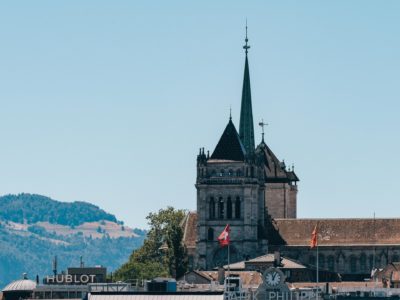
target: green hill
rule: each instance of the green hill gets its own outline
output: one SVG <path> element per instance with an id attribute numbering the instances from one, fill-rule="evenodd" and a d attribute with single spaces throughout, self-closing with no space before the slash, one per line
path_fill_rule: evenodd
<path id="1" fill-rule="evenodd" d="M 103 220 L 118 222 L 115 216 L 106 212 L 98 207 L 92 204 L 84 202 L 75 202 L 69 203 L 57 201 L 44 196 L 31 194 L 20 194 L 18 195 L 8 195 L 0 197 L 0 219 L 21 223 L 27 222 L 29 224 L 46 221 L 53 224 L 58 224 L 71 226 L 75 226 L 87 222 L 93 222 Z"/>
<path id="2" fill-rule="evenodd" d="M 21 274 L 26 272 L 32 280 L 38 275 L 41 277 L 51 274 L 52 262 L 53 257 L 57 255 L 59 264 L 59 272 L 70 266 L 78 266 L 80 257 L 82 255 L 86 266 L 101 265 L 106 266 L 111 272 L 127 261 L 132 251 L 142 245 L 146 232 L 139 229 L 132 229 L 124 225 L 113 215 L 108 213 L 96 206 L 85 202 L 64 203 L 39 195 L 22 194 L 18 195 L 9 195 L 0 197 L 0 289 L 13 280 L 21 278 Z"/>

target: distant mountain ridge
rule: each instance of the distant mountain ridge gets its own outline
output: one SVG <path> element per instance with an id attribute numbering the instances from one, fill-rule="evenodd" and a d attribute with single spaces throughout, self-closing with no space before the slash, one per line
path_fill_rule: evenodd
<path id="1" fill-rule="evenodd" d="M 133 229 L 126 226 L 113 215 L 90 203 L 78 201 L 69 203 L 57 201 L 45 196 L 30 194 L 0 196 L 0 290 L 9 282 L 20 278 L 22 273 L 27 272 L 30 279 L 34 279 L 36 275 L 43 276 L 51 274 L 51 261 L 54 256 L 58 256 L 59 266 L 59 271 L 65 270 L 68 266 L 79 266 L 79 257 L 83 256 L 86 266 L 102 265 L 107 267 L 109 271 L 113 271 L 126 261 L 133 250 L 141 246 L 146 235 L 146 231 L 137 228 Z"/>
<path id="2" fill-rule="evenodd" d="M 87 202 L 77 201 L 69 203 L 57 201 L 45 196 L 33 194 L 22 193 L 17 195 L 6 195 L 0 197 L 0 219 L 10 221 L 17 223 L 26 223 L 30 224 L 40 222 L 48 222 L 52 224 L 57 224 L 71 226 L 75 226 L 80 225 L 86 222 L 94 222 L 103 220 L 118 223 L 118 221 L 114 215 L 108 213 L 96 206 Z"/>

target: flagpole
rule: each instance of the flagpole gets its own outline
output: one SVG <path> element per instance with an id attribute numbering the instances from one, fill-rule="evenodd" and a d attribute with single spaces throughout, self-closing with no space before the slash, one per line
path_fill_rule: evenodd
<path id="1" fill-rule="evenodd" d="M 228 243 L 228 274 L 230 274 L 230 243 Z"/>
<path id="2" fill-rule="evenodd" d="M 318 229 L 316 232 L 316 242 L 317 240 L 316 246 L 317 254 L 316 271 L 316 278 L 317 286 L 316 299 L 318 300 L 319 296 L 319 251 L 318 234 Z"/>
<path id="3" fill-rule="evenodd" d="M 317 243 L 317 255 L 316 270 L 316 282 L 319 283 L 319 247 Z"/>
<path id="4" fill-rule="evenodd" d="M 228 288 L 230 292 L 230 242 L 229 240 L 228 247 Z"/>

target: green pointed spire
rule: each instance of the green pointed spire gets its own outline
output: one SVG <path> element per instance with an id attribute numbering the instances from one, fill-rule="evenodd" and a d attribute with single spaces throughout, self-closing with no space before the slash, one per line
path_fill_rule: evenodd
<path id="1" fill-rule="evenodd" d="M 247 23 L 246 26 L 246 36 L 245 40 L 246 44 L 242 47 L 245 49 L 245 64 L 243 84 L 242 92 L 241 109 L 240 117 L 239 134 L 241 140 L 245 148 L 247 153 L 253 153 L 255 148 L 254 133 L 251 96 L 250 79 L 249 71 L 248 58 L 247 54 L 250 47 L 248 44 L 247 31 Z"/>

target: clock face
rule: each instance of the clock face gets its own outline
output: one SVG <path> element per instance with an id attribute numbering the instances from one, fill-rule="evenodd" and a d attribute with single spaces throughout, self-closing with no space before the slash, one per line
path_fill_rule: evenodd
<path id="1" fill-rule="evenodd" d="M 276 286 L 280 283 L 281 279 L 281 275 L 278 272 L 274 271 L 269 273 L 268 273 L 265 278 L 268 285 L 272 286 Z"/>

